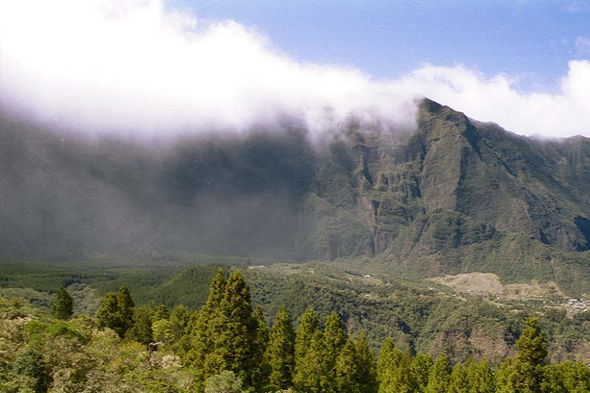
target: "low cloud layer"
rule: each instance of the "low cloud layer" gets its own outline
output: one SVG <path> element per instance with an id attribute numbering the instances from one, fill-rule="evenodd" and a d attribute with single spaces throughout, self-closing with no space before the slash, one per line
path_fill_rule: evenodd
<path id="1" fill-rule="evenodd" d="M 590 136 L 590 61 L 570 61 L 568 74 L 561 79 L 558 94 L 529 93 L 521 91 L 516 80 L 511 80 L 507 75 L 498 75 L 489 79 L 477 72 L 460 67 L 447 68 L 443 67 L 427 66 L 415 71 L 400 81 L 393 83 L 392 88 L 404 91 L 413 91 L 427 96 L 439 102 L 466 113 L 469 117 L 482 121 L 492 121 L 511 131 L 526 135 L 537 135 L 551 137 L 564 137 L 576 135 Z"/>
<path id="2" fill-rule="evenodd" d="M 559 92 L 552 94 L 525 93 L 519 90 L 517 81 L 501 75 L 490 78 L 463 67 L 438 67 L 426 65 L 399 80 L 377 81 L 355 69 L 297 62 L 274 47 L 268 38 L 233 21 L 202 23 L 191 14 L 169 10 L 161 0 L 0 0 L 0 96 L 3 106 L 28 110 L 45 120 L 57 120 L 70 126 L 94 130 L 135 130 L 148 133 L 174 132 L 211 126 L 244 130 L 261 121 L 270 121 L 285 113 L 302 117 L 313 131 L 326 129 L 352 115 L 367 121 L 381 120 L 396 126 L 411 127 L 415 113 L 414 99 L 423 95 L 455 108 L 478 120 L 495 122 L 510 130 L 523 134 L 539 134 L 549 136 L 590 135 L 590 62 L 583 60 L 569 62 L 569 73 L 562 79 Z"/>

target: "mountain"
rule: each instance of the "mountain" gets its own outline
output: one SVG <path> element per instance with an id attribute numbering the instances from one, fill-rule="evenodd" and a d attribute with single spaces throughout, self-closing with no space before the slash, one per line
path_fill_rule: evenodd
<path id="1" fill-rule="evenodd" d="M 534 279 L 554 282 L 570 293 L 590 292 L 590 138 L 576 137 L 560 140 L 542 140 L 515 135 L 492 123 L 481 123 L 426 98 L 419 105 L 416 130 L 392 130 L 381 124 L 364 124 L 353 119 L 315 143 L 301 124 L 292 118 L 279 126 L 262 126 L 244 135 L 198 134 L 156 144 L 114 136 L 89 139 L 51 130 L 4 113 L 0 114 L 0 256 L 7 258 L 89 258 L 105 254 L 165 258 L 184 253 L 209 253 L 297 260 L 369 257 L 381 266 L 401 274 L 427 276 L 477 271 L 495 273 L 507 282 Z"/>
<path id="2" fill-rule="evenodd" d="M 420 274 L 433 275 L 474 271 L 493 272 L 509 282 L 525 279 L 553 280 L 570 289 L 589 290 L 590 247 L 590 183 L 590 138 L 577 137 L 561 140 L 538 140 L 512 134 L 494 124 L 477 122 L 460 113 L 426 99 L 420 105 L 417 131 L 395 138 L 378 131 L 354 130 L 349 134 L 344 149 L 350 160 L 348 166 L 332 164 L 334 160 L 325 165 L 326 176 L 319 176 L 319 192 L 309 198 L 315 202 L 317 198 L 355 217 L 357 223 L 365 226 L 355 237 L 357 247 L 385 262 Z M 337 258 L 346 254 L 339 247 L 350 246 L 347 238 L 337 237 L 337 231 L 316 233 L 311 237 L 320 241 L 330 238 L 333 246 L 317 257 Z"/>

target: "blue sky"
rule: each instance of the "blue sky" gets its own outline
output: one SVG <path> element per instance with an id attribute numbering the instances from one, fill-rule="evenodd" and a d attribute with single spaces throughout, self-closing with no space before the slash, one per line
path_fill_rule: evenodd
<path id="1" fill-rule="evenodd" d="M 379 79 L 397 78 L 417 68 L 424 63 L 445 66 L 463 65 L 490 75 L 504 73 L 519 79 L 519 86 L 527 90 L 550 92 L 555 90 L 557 80 L 567 72 L 569 60 L 590 58 L 590 44 L 583 44 L 583 37 L 590 37 L 590 1 L 496 1 L 492 0 L 464 1 L 427 1 L 423 0 L 365 1 L 306 1 L 216 1 L 184 0 L 176 3 L 191 8 L 200 19 L 231 19 L 259 31 L 270 38 L 275 46 L 297 60 L 355 67 Z"/>

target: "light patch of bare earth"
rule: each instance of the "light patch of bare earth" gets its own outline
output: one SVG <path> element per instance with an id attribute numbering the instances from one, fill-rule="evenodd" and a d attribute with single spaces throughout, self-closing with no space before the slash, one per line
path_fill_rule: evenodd
<path id="1" fill-rule="evenodd" d="M 542 283 L 534 280 L 529 283 L 502 284 L 498 276 L 492 273 L 465 273 L 456 275 L 448 275 L 432 278 L 428 280 L 450 287 L 458 293 L 476 296 L 483 296 L 492 295 L 507 300 L 529 300 L 553 298 L 558 298 L 565 299 L 565 295 L 561 291 L 555 282 L 551 281 Z"/>

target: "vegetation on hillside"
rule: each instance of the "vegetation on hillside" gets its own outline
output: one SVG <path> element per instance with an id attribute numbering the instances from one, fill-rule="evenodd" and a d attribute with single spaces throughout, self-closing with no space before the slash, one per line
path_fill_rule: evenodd
<path id="1" fill-rule="evenodd" d="M 250 286 L 253 304 L 261 305 L 266 315 L 265 321 L 268 325 L 284 305 L 297 325 L 306 308 L 313 307 L 322 321 L 334 311 L 338 312 L 351 334 L 356 335 L 363 331 L 371 348 L 376 349 L 387 337 L 391 337 L 398 348 L 414 353 L 423 352 L 434 358 L 445 352 L 452 362 L 463 362 L 472 357 L 478 360 L 486 359 L 494 367 L 514 354 L 516 340 L 528 316 L 537 316 L 547 336 L 549 357 L 554 362 L 569 360 L 590 362 L 590 313 L 571 309 L 568 299 L 550 286 L 539 282 L 503 285 L 496 276 L 494 283 L 499 286 L 500 292 L 485 292 L 486 287 L 479 282 L 456 288 L 457 292 L 448 287 L 431 282 L 408 280 L 392 274 L 368 260 L 339 260 L 329 263 L 283 264 L 255 261 L 243 273 Z M 22 288 L 0 288 L 0 292 L 9 297 L 25 297 L 35 306 L 50 312 L 55 293 L 42 292 L 53 285 L 68 284 L 66 288 L 74 300 L 73 315 L 95 315 L 104 294 L 116 292 L 125 281 L 144 322 L 156 305 L 166 305 L 170 311 L 182 304 L 190 312 L 200 309 L 207 299 L 209 284 L 220 266 L 169 265 L 165 267 L 139 262 L 121 267 L 79 264 L 62 264 L 52 265 L 31 263 L 18 265 L 14 264 L 0 271 L 5 279 L 0 285 L 18 285 Z M 510 290 L 504 294 L 500 291 L 502 287 Z M 73 266 L 68 276 L 68 266 Z M 231 259 L 225 263 L 237 262 Z"/>
<path id="2" fill-rule="evenodd" d="M 322 321 L 310 307 L 304 312 L 296 329 L 286 308 L 279 309 L 269 327 L 259 307 L 253 308 L 250 291 L 240 270 L 228 275 L 220 270 L 213 279 L 206 302 L 200 310 L 191 312 L 181 305 L 174 308 L 136 306 L 127 288 L 123 285 L 117 293 L 106 293 L 96 317 L 82 315 L 70 320 L 57 319 L 29 306 L 21 299 L 0 298 L 0 391 L 60 392 L 65 391 L 88 392 L 275 392 L 288 390 L 301 393 L 342 392 L 360 393 L 405 392 L 553 392 L 590 392 L 590 369 L 581 362 L 565 362 L 550 364 L 547 360 L 547 339 L 536 318 L 528 318 L 516 341 L 517 354 L 492 368 L 486 360 L 469 359 L 464 362 L 451 362 L 444 351 L 434 359 L 429 356 L 400 349 L 391 338 L 385 339 L 377 353 L 372 349 L 362 332 L 351 335 L 345 323 L 335 311 Z"/>
<path id="3" fill-rule="evenodd" d="M 392 273 L 419 278 L 470 272 L 496 273 L 504 282 L 553 281 L 569 296 L 577 297 L 589 292 L 590 272 L 590 138 L 576 137 L 561 141 L 541 141 L 512 134 L 493 124 L 477 122 L 452 109 L 426 99 L 419 105 L 415 130 L 393 130 L 385 123 L 364 124 L 353 117 L 314 142 L 308 137 L 303 123 L 294 118 L 271 126 L 261 125 L 245 135 L 218 135 L 205 133 L 154 146 L 113 138 L 101 138 L 93 143 L 53 132 L 0 111 L 0 156 L 5 157 L 0 183 L 7 185 L 1 189 L 0 228 L 13 228 L 0 236 L 0 257 L 18 261 L 28 258 L 87 261 L 106 257 L 118 262 L 135 259 L 160 261 L 162 270 L 152 277 L 148 271 L 142 280 L 178 274 L 165 262 L 181 260 L 192 253 L 204 252 L 244 257 L 303 261 L 369 257 Z M 163 292 L 157 300 L 168 303 L 177 301 Z M 125 279 L 117 284 L 135 288 L 135 283 Z M 63 283 L 54 276 L 56 283 L 44 291 L 53 290 Z M 136 290 L 137 299 L 154 298 Z"/>

